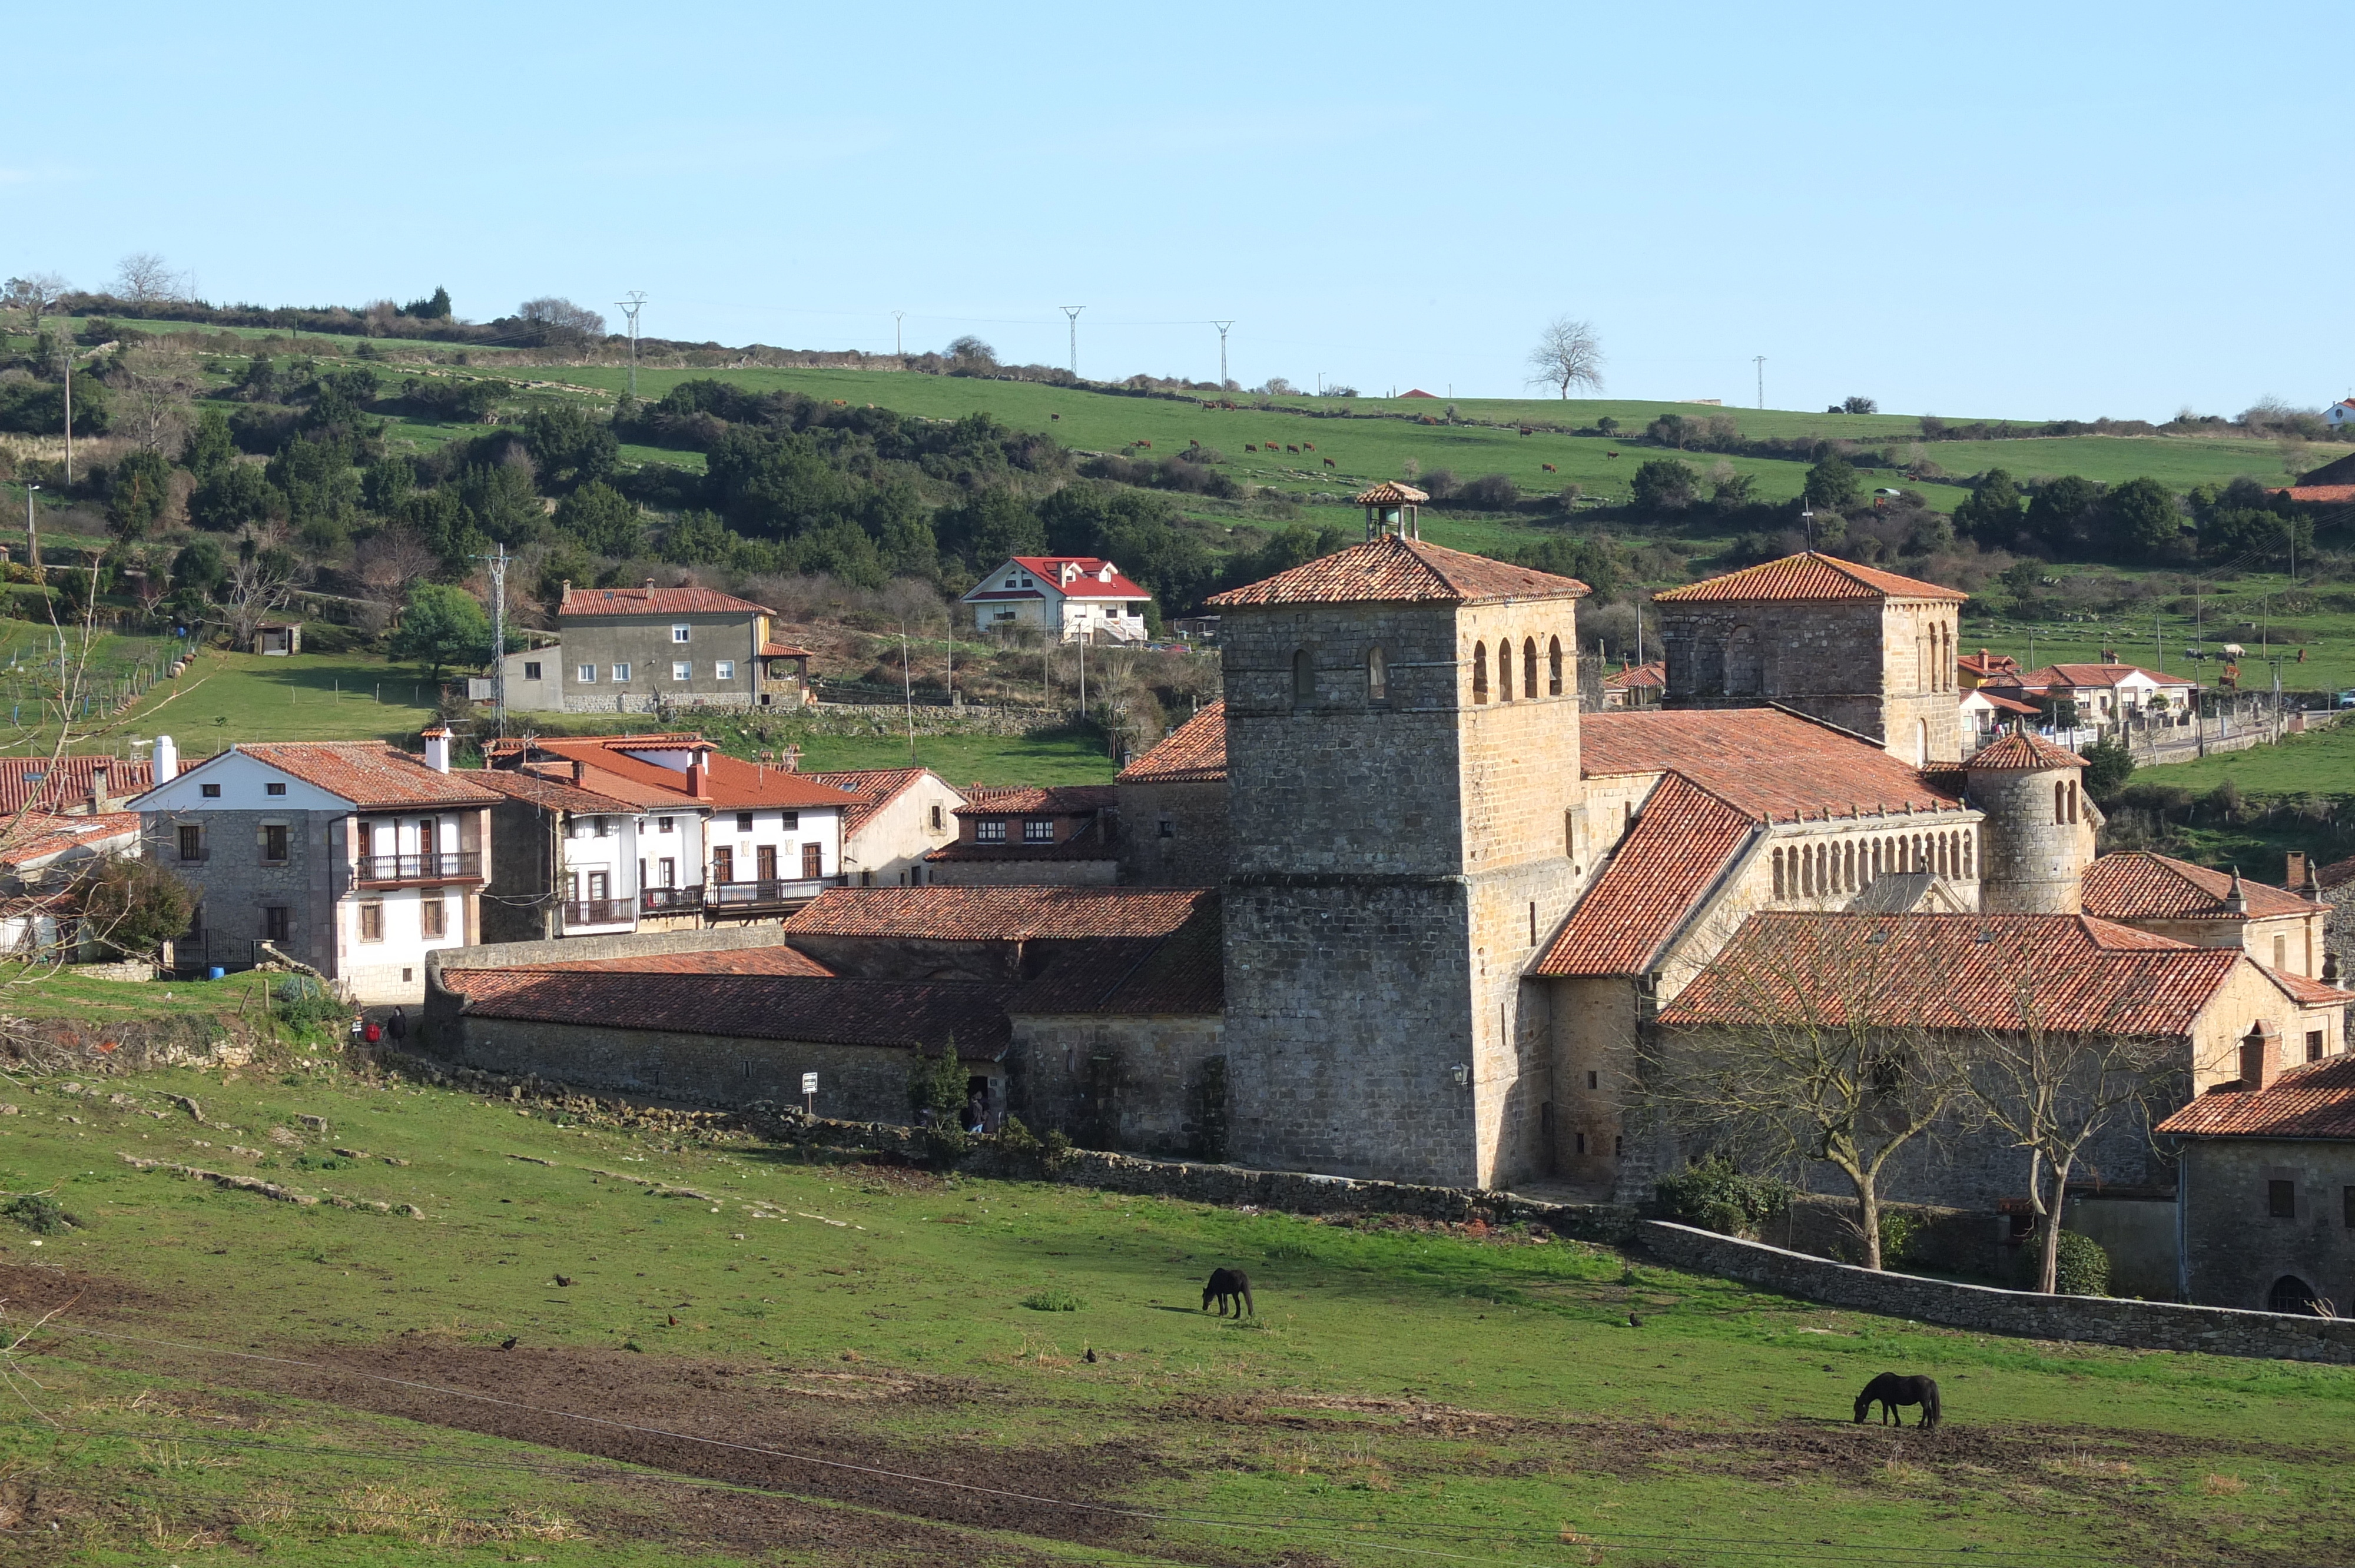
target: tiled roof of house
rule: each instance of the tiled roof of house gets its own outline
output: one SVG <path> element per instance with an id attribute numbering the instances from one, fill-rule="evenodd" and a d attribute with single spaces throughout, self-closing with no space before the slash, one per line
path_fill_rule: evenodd
<path id="1" fill-rule="evenodd" d="M 683 614 L 740 613 L 751 615 L 772 615 L 766 608 L 717 590 L 698 587 L 647 588 L 567 588 L 557 610 L 560 619 Z"/>
<path id="2" fill-rule="evenodd" d="M 1998 711 L 2022 716 L 2037 715 L 2041 711 L 2033 705 L 2005 694 L 1995 686 L 1984 684 L 1962 694 L 1961 702 L 1966 705 L 1980 700 Z"/>
<path id="3" fill-rule="evenodd" d="M 1426 493 L 1397 482 L 1384 481 L 1354 496 L 1353 503 L 1361 506 L 1402 504 L 1426 503 L 1430 498 Z"/>
<path id="4" fill-rule="evenodd" d="M 496 768 L 458 772 L 452 775 L 482 785 L 509 798 L 545 809 L 580 814 L 634 814 L 637 803 L 601 794 L 557 779 L 517 769 Z"/>
<path id="5" fill-rule="evenodd" d="M 2144 850 L 2101 855 L 2089 865 L 2083 881 L 2083 907 L 2087 913 L 2108 920 L 2255 918 L 2325 913 L 2328 906 L 2311 903 L 2289 892 L 2246 879 L 2242 884 L 2247 916 L 2233 915 L 2225 906 L 2233 875 Z"/>
<path id="6" fill-rule="evenodd" d="M 1663 1025 L 1872 1022 L 1881 1026 L 2017 1031 L 2028 1020 L 2055 1032 L 2174 1037 L 2190 1035 L 2200 1012 L 2247 956 L 2237 949 L 2195 948 L 2081 915 L 1838 915 L 1769 912 L 1752 916 L 1729 944 L 1659 1016 Z"/>
<path id="7" fill-rule="evenodd" d="M 630 956 L 604 959 L 567 960 L 509 966 L 518 971 L 690 974 L 782 975 L 826 978 L 835 971 L 787 945 L 771 947 Z"/>
<path id="8" fill-rule="evenodd" d="M 2020 685 L 2045 690 L 2054 686 L 2094 688 L 2113 688 L 2127 679 L 2138 675 L 2165 685 L 2186 687 L 2196 685 L 2194 680 L 2128 663 L 2053 663 L 2018 676 Z"/>
<path id="9" fill-rule="evenodd" d="M 1210 598 L 1206 603 L 1220 608 L 1347 602 L 1475 603 L 1582 597 L 1590 591 L 1586 585 L 1572 579 L 1390 534 Z"/>
<path id="10" fill-rule="evenodd" d="M 233 749 L 339 797 L 361 810 L 377 810 L 467 805 L 495 805 L 506 797 L 476 781 L 476 772 L 442 773 L 382 742 L 289 742 L 237 745 Z M 214 760 L 208 758 L 183 771 L 197 771 Z"/>
<path id="11" fill-rule="evenodd" d="M 2355 1138 L 2355 1056 L 2343 1054 L 2286 1070 L 2270 1086 L 2254 1092 L 2236 1087 L 2211 1089 L 2158 1124 L 2157 1133 L 2188 1137 L 2243 1137 L 2291 1139 L 2336 1139 Z"/>
<path id="12" fill-rule="evenodd" d="M 1177 930 L 1160 938 L 1103 938 L 1056 943 L 1045 970 L 1009 1002 L 1008 1011 L 1016 1014 L 1218 1014 L 1223 1011 L 1223 969 L 1220 905 L 1209 898 Z"/>
<path id="13" fill-rule="evenodd" d="M 825 787 L 840 790 L 846 799 L 841 830 L 847 837 L 858 832 L 883 808 L 932 772 L 922 767 L 892 769 L 858 770 L 810 774 L 804 776 Z"/>
<path id="14" fill-rule="evenodd" d="M 2325 890 L 2334 889 L 2355 878 L 2355 856 L 2318 868 L 2314 874 L 2318 885 Z"/>
<path id="15" fill-rule="evenodd" d="M 1606 673 L 1601 683 L 1607 692 L 1665 687 L 1665 660 L 1654 660 L 1635 666 Z"/>
<path id="16" fill-rule="evenodd" d="M 2355 1002 L 2355 992 L 2287 971 L 2260 965 L 2273 980 L 2301 1005 L 2343 1007 Z"/>
<path id="17" fill-rule="evenodd" d="M 975 785 L 965 789 L 966 803 L 956 810 L 959 816 L 1015 814 L 1074 815 L 1100 811 L 1116 805 L 1117 790 L 1111 785 L 1072 785 L 1037 787 L 991 787 Z"/>
<path id="18" fill-rule="evenodd" d="M 1118 774 L 1118 783 L 1223 782 L 1227 777 L 1225 715 L 1223 701 L 1204 707 Z"/>
<path id="19" fill-rule="evenodd" d="M 1967 770 L 2039 771 L 2055 768 L 2083 768 L 2087 764 L 2083 757 L 2036 736 L 2022 731 L 2007 734 L 1965 760 L 1963 767 Z"/>
<path id="20" fill-rule="evenodd" d="M 1008 589 L 999 586 L 1004 570 L 990 573 L 961 599 L 961 603 L 1007 598 L 1040 598 L 1042 589 L 1050 588 L 1067 599 L 1137 600 L 1152 599 L 1151 593 L 1121 572 L 1116 566 L 1104 558 L 1087 556 L 1012 556 L 1008 565 L 1030 575 L 1037 588 Z M 1071 581 L 1064 583 L 1062 568 L 1068 565 L 1077 569 Z"/>
<path id="21" fill-rule="evenodd" d="M 771 641 L 762 643 L 760 655 L 764 658 L 808 658 L 816 656 L 814 651 L 785 643 Z"/>
<path id="22" fill-rule="evenodd" d="M 1656 788 L 1606 866 L 1580 901 L 1538 965 L 1536 973 L 1550 976 L 1645 974 L 1758 830 L 1755 819 L 1676 774 L 1670 774 Z"/>
<path id="23" fill-rule="evenodd" d="M 1957 665 L 1962 672 L 1977 677 L 1984 678 L 1999 673 L 2018 671 L 2018 660 L 2011 656 L 1993 653 L 1982 648 L 1977 654 L 1965 654 L 1958 657 Z"/>
<path id="24" fill-rule="evenodd" d="M 1970 597 L 1962 592 L 1817 552 L 1805 552 L 1652 595 L 1656 602 L 1863 599 L 1873 599 L 1960 601 Z"/>
<path id="25" fill-rule="evenodd" d="M 104 769 L 108 773 L 107 792 L 110 798 L 125 798 L 144 792 L 153 787 L 153 767 L 149 761 L 88 756 L 0 758 L 0 813 L 13 813 L 28 808 L 51 811 L 88 802 L 94 770 Z"/>
<path id="26" fill-rule="evenodd" d="M 31 869 L 76 851 L 128 846 L 135 843 L 142 826 L 138 812 L 112 812 L 84 816 L 61 816 L 28 811 L 0 830 L 0 865 L 15 870 Z M 110 841 L 121 841 L 120 846 L 110 846 Z"/>
<path id="27" fill-rule="evenodd" d="M 935 885 L 918 888 L 829 888 L 783 924 L 785 935 L 890 937 L 930 940 L 1020 941 L 1110 937 L 1159 937 L 1177 930 L 1208 899 L 1217 898 L 1213 889 L 1045 886 L 970 887 Z"/>
<path id="28" fill-rule="evenodd" d="M 2275 492 L 2296 503 L 2344 503 L 2355 500 L 2355 484 L 2331 484 L 2328 485 L 2300 485 L 2291 486 Z"/>
<path id="29" fill-rule="evenodd" d="M 1756 816 L 1847 815 L 1851 810 L 1928 812 L 1956 808 L 1960 797 L 1873 746 L 1775 708 L 1693 710 L 1616 710 L 1586 715 L 1580 719 L 1582 769 L 1588 777 L 1674 771 L 1684 775 L 1723 800 Z"/>
<path id="30" fill-rule="evenodd" d="M 670 804 L 725 810 L 843 808 L 850 799 L 845 791 L 813 782 L 812 776 L 758 766 L 709 748 L 709 742 L 638 737 L 601 737 L 592 739 L 545 738 L 536 743 L 538 749 L 569 759 L 578 759 L 623 781 L 666 796 Z M 685 749 L 690 746 L 706 748 L 709 797 L 691 796 L 687 774 L 639 758 L 633 752 Z M 592 780 L 598 789 L 610 788 L 609 780 Z"/>
<path id="31" fill-rule="evenodd" d="M 1003 1054 L 1010 1033 L 1005 1007 L 1014 985 L 769 975 L 485 969 L 442 970 L 443 984 L 463 995 L 468 1015 L 571 1025 L 839 1044 L 935 1048 L 953 1037 L 962 1058 L 986 1061 Z"/>

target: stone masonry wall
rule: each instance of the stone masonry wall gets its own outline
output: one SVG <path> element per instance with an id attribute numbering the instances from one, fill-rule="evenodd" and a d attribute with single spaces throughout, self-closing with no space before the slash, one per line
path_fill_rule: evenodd
<path id="1" fill-rule="evenodd" d="M 1216 1152 L 1204 1147 L 1205 1093 L 1214 1085 L 1207 1065 L 1222 1054 L 1223 1020 L 1218 1016 L 1016 1015 L 1007 1059 L 1008 1107 L 1037 1133 L 1058 1128 L 1084 1146 L 1114 1148 L 1152 1154 L 1203 1157 Z M 1213 1113 L 1222 1117 L 1228 1109 L 1227 1097 L 1220 1094 Z"/>
<path id="2" fill-rule="evenodd" d="M 1674 1266 L 1728 1277 L 1838 1307 L 1980 1331 L 2167 1351 L 2355 1364 L 2355 1320 L 2103 1298 L 2044 1296 L 1871 1270 L 1655 1220 L 1638 1226 L 1638 1245 Z"/>
<path id="3" fill-rule="evenodd" d="M 1227 784 L 1223 781 L 1120 784 L 1120 881 L 1130 885 L 1216 886 L 1225 880 L 1231 854 Z"/>
<path id="4" fill-rule="evenodd" d="M 2182 1139 L 2182 1201 L 2185 1287 L 2191 1300 L 2228 1307 L 2262 1309 L 2276 1279 L 2293 1275 L 2343 1312 L 2355 1311 L 2355 1233 L 2347 1223 L 2355 1213 L 2355 1141 L 2230 1139 Z M 2269 1182 L 2289 1181 L 2294 1215 L 2278 1218 L 2270 1212 Z"/>

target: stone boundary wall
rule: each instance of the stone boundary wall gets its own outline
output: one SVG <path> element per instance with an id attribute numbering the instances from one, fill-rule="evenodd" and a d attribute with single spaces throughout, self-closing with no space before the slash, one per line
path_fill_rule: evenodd
<path id="1" fill-rule="evenodd" d="M 1871 1270 L 1666 1222 L 1646 1220 L 1637 1228 L 1636 1242 L 1658 1259 L 1680 1268 L 1723 1277 L 1835 1306 L 1967 1330 L 2041 1339 L 2108 1344 L 2136 1349 L 2355 1364 L 2355 1320 L 2117 1298 L 2051 1296 Z"/>

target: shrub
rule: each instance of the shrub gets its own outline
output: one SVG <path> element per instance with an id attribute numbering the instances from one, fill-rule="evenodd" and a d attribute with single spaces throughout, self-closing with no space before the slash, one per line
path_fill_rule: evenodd
<path id="1" fill-rule="evenodd" d="M 1477 507 L 1502 509 L 1517 505 L 1521 496 L 1517 483 L 1509 477 L 1500 472 L 1481 476 L 1464 485 L 1456 497 L 1459 502 Z"/>
<path id="2" fill-rule="evenodd" d="M 53 1234 L 82 1224 L 81 1221 L 67 1211 L 51 1195 L 35 1192 L 13 1195 L 0 1208 L 0 1212 L 28 1230 L 43 1234 Z"/>
<path id="3" fill-rule="evenodd" d="M 352 1011 L 333 995 L 325 984 L 313 976 L 293 975 L 279 983 L 272 994 L 277 1017 L 296 1033 L 325 1032 L 332 1035 L 346 1023 Z"/>
<path id="4" fill-rule="evenodd" d="M 1694 1162 L 1687 1171 L 1660 1179 L 1656 1185 L 1656 1204 L 1665 1218 L 1735 1236 L 1753 1234 L 1761 1222 L 1787 1211 L 1793 1195 L 1788 1185 L 1774 1178 L 1754 1178 L 1742 1175 L 1728 1154 L 1717 1153 Z"/>
<path id="5" fill-rule="evenodd" d="M 2063 1230 L 2059 1234 L 2056 1275 L 2057 1293 L 2080 1296 L 2107 1296 L 2111 1265 L 2106 1252 L 2097 1242 L 2078 1233 Z"/>
<path id="6" fill-rule="evenodd" d="M 1904 1261 L 1918 1261 L 1917 1250 L 1926 1236 L 1929 1224 L 1919 1214 L 1901 1210 L 1884 1210 L 1878 1218 L 1883 1266 Z"/>
<path id="7" fill-rule="evenodd" d="M 1085 1304 L 1082 1299 L 1070 1292 L 1060 1289 L 1036 1291 L 1021 1299 L 1021 1305 L 1034 1310 L 1058 1312 L 1076 1312 Z"/>

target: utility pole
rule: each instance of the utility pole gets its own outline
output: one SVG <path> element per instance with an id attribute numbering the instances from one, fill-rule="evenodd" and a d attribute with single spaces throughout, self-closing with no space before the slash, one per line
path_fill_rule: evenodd
<path id="1" fill-rule="evenodd" d="M 1066 314 L 1070 323 L 1070 371 L 1077 378 L 1076 323 L 1079 314 L 1087 307 L 1083 306 L 1059 306 Z"/>
<path id="2" fill-rule="evenodd" d="M 1757 375 L 1757 408 L 1764 410 L 1763 368 L 1766 357 L 1763 355 L 1756 355 L 1753 360 Z"/>
<path id="3" fill-rule="evenodd" d="M 895 355 L 904 355 L 902 328 L 903 318 L 907 313 L 903 310 L 895 310 L 891 313 L 895 324 Z"/>
<path id="4" fill-rule="evenodd" d="M 65 482 L 68 488 L 71 487 L 73 473 L 71 380 L 72 355 L 69 339 L 63 350 L 64 376 L 63 381 L 65 464 Z"/>
<path id="5" fill-rule="evenodd" d="M 637 394 L 637 370 L 639 327 L 639 313 L 647 298 L 643 291 L 631 291 L 623 301 L 618 302 L 618 306 L 626 315 L 629 324 L 631 357 L 629 386 L 630 395 L 634 398 Z"/>
<path id="6" fill-rule="evenodd" d="M 903 618 L 901 621 L 901 644 L 903 676 L 903 697 L 911 759 L 916 750 L 916 738 L 913 726 L 911 673 L 906 623 Z"/>
<path id="7" fill-rule="evenodd" d="M 504 643 L 505 574 L 510 559 L 502 542 L 496 556 L 479 556 L 473 557 L 489 564 L 493 599 L 494 645 L 492 675 L 496 738 L 506 739 L 506 706 L 505 682 L 505 648 Z"/>
<path id="8" fill-rule="evenodd" d="M 35 510 L 34 493 L 41 488 L 37 483 L 26 482 L 27 567 L 37 575 L 41 567 Z"/>
<path id="9" fill-rule="evenodd" d="M 1225 321 L 1214 321 L 1210 323 L 1220 334 L 1220 382 L 1221 392 L 1226 389 L 1229 382 L 1228 368 L 1228 333 L 1233 323 L 1232 318 Z"/>

